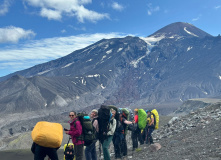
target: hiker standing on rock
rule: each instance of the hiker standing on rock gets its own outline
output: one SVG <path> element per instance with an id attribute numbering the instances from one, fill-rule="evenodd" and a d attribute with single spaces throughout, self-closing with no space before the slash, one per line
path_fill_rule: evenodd
<path id="1" fill-rule="evenodd" d="M 91 116 L 93 126 L 96 131 L 95 134 L 96 132 L 96 140 L 94 142 L 93 141 L 91 145 L 87 146 L 86 145 L 85 154 L 86 160 L 97 160 L 96 145 L 97 140 L 98 136 L 99 129 L 98 122 L 97 117 L 98 119 L 98 111 L 95 109 L 91 111 L 90 118 Z"/>
<path id="2" fill-rule="evenodd" d="M 107 133 L 103 132 L 103 135 L 107 135 L 107 137 L 102 144 L 104 159 L 105 160 L 110 160 L 110 154 L 108 148 L 109 150 L 109 146 L 112 140 L 116 127 L 116 121 L 115 117 L 116 111 L 113 109 L 111 109 L 112 115 L 109 126 L 109 131 Z"/>
<path id="3" fill-rule="evenodd" d="M 70 125 L 70 130 L 64 132 L 67 134 L 71 136 L 73 144 L 74 144 L 74 148 L 75 156 L 76 157 L 75 160 L 83 160 L 83 156 L 84 142 L 82 139 L 83 138 L 82 135 L 82 126 L 80 122 L 77 117 L 76 112 L 73 111 L 69 113 L 70 121 L 68 121 Z"/>
<path id="4" fill-rule="evenodd" d="M 154 115 L 152 114 L 150 110 L 146 110 L 147 116 L 147 133 L 146 140 L 146 144 L 151 144 L 155 143 L 153 142 L 152 133 L 154 131 L 155 127 Z"/>

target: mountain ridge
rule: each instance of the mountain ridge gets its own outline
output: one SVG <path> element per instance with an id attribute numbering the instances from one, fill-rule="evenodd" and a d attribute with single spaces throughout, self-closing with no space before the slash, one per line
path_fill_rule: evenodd
<path id="1" fill-rule="evenodd" d="M 129 36 L 122 38 L 103 39 L 85 48 L 75 51 L 64 57 L 15 73 L 21 75 L 26 86 L 31 85 L 38 98 L 33 96 L 33 91 L 29 90 L 24 90 L 25 86 L 19 88 L 27 98 L 23 100 L 24 108 L 28 108 L 34 105 L 27 102 L 38 102 L 37 108 L 41 109 L 46 108 L 57 108 L 61 111 L 71 107 L 78 108 L 82 108 L 99 104 L 112 104 L 120 107 L 123 106 L 133 107 L 146 105 L 159 107 L 168 104 L 168 112 L 172 112 L 176 108 L 184 101 L 191 98 L 199 98 L 220 96 L 221 87 L 220 83 L 221 72 L 220 57 L 221 41 L 221 37 L 213 37 L 190 24 L 178 22 L 167 26 L 156 32 L 151 36 L 144 38 Z M 0 91 L 1 95 L 5 95 L 0 98 L 0 108 L 3 112 L 7 105 L 9 109 L 16 105 L 20 93 L 11 87 L 9 95 L 7 89 Z M 171 37 L 173 33 L 161 36 L 163 32 L 168 32 L 168 29 L 173 29 L 175 34 L 178 27 L 179 32 L 183 38 Z M 8 76 L 2 78 L 0 84 L 1 88 L 5 88 L 5 84 L 11 79 L 4 81 L 2 80 Z M 200 32 L 199 38 L 187 32 L 188 30 L 195 34 Z M 11 98 L 12 102 L 5 100 Z M 187 26 L 187 31 L 183 30 Z M 18 83 L 15 79 L 13 83 Z M 193 30 L 188 29 L 193 27 Z"/>

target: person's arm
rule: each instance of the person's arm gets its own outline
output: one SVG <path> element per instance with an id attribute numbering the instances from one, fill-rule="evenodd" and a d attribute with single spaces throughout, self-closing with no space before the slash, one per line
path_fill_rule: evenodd
<path id="1" fill-rule="evenodd" d="M 150 125 L 154 124 L 154 118 L 152 114 L 151 116 L 151 123 L 148 125 L 152 126 Z"/>
<path id="2" fill-rule="evenodd" d="M 96 130 L 96 132 L 99 132 L 98 120 L 96 120 L 98 119 L 94 120 L 93 125 Z"/>
<path id="3" fill-rule="evenodd" d="M 72 136 L 77 137 L 81 135 L 82 133 L 82 127 L 80 123 L 80 121 L 76 121 L 75 125 L 76 123 L 76 128 L 75 126 L 76 129 L 75 130 L 71 130 L 67 131 L 69 133 L 66 133 Z"/>
<path id="4" fill-rule="evenodd" d="M 127 121 L 125 118 L 124 123 L 128 125 L 133 123 L 131 121 Z"/>

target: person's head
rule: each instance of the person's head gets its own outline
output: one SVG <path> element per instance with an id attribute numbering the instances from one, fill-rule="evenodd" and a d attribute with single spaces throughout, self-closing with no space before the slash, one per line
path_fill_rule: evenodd
<path id="1" fill-rule="evenodd" d="M 138 109 L 136 109 L 138 108 L 134 109 L 134 115 L 137 115 L 138 113 Z"/>
<path id="2" fill-rule="evenodd" d="M 75 111 L 71 111 L 69 114 L 70 119 L 72 120 L 76 118 L 76 112 Z"/>
<path id="3" fill-rule="evenodd" d="M 117 112 L 113 109 L 110 110 L 112 114 L 112 117 L 115 117 L 116 113 Z"/>
<path id="4" fill-rule="evenodd" d="M 90 117 L 93 118 L 98 116 L 98 111 L 95 109 L 94 108 L 91 112 Z"/>
<path id="5" fill-rule="evenodd" d="M 146 112 L 148 115 L 152 112 L 150 110 L 146 110 Z"/>
<path id="6" fill-rule="evenodd" d="M 72 149 L 73 147 L 73 145 L 69 145 L 69 148 Z"/>

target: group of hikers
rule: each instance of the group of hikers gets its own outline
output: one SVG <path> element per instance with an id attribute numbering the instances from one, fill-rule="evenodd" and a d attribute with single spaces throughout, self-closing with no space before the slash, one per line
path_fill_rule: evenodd
<path id="1" fill-rule="evenodd" d="M 67 148 L 64 153 L 65 155 L 65 160 L 73 160 L 74 157 L 77 160 L 83 160 L 83 154 L 85 154 L 86 160 L 97 160 L 97 146 L 99 149 L 100 155 L 101 157 L 101 148 L 102 148 L 104 160 L 110 160 L 109 147 L 112 141 L 113 143 L 115 155 L 115 159 L 121 159 L 127 156 L 127 143 L 126 136 L 129 129 L 132 132 L 131 137 L 133 146 L 132 151 L 136 150 L 138 147 L 138 140 L 140 143 L 140 145 L 147 144 L 153 144 L 152 133 L 156 127 L 156 118 L 154 114 L 149 110 L 144 111 L 143 109 L 134 109 L 134 113 L 132 114 L 125 108 L 118 108 L 114 106 L 109 106 L 101 105 L 101 108 L 97 110 L 93 109 L 88 116 L 86 114 L 78 113 L 78 114 L 74 111 L 69 112 L 69 116 L 70 120 L 68 122 L 70 125 L 70 129 L 64 129 L 66 134 L 71 137 L 73 146 L 67 144 L 65 147 Z M 57 160 L 56 155 L 57 154 L 56 150 L 53 150 L 53 156 L 49 156 L 52 160 Z M 144 112 L 144 117 L 142 117 L 144 123 L 140 125 L 139 121 L 141 121 L 141 116 L 137 113 Z M 73 150 L 67 150 L 71 148 Z M 51 157 L 56 157 L 52 159 Z M 90 125 L 92 126 L 90 129 Z"/>

